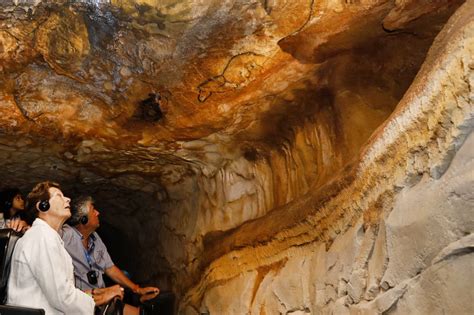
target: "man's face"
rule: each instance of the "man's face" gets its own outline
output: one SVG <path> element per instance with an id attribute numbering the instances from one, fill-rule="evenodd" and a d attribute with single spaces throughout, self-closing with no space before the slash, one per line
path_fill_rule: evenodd
<path id="1" fill-rule="evenodd" d="M 49 201 L 50 205 L 50 210 L 49 208 L 48 213 L 52 213 L 62 218 L 68 219 L 71 215 L 70 208 L 70 198 L 64 196 L 61 190 L 57 188 L 53 187 L 50 187 L 48 191 L 49 191 L 50 197 Z"/>
<path id="2" fill-rule="evenodd" d="M 96 229 L 100 226 L 99 216 L 100 212 L 96 209 L 94 203 L 90 202 L 88 204 L 89 210 L 88 217 L 88 221 L 87 225 L 88 225 L 93 228 Z"/>

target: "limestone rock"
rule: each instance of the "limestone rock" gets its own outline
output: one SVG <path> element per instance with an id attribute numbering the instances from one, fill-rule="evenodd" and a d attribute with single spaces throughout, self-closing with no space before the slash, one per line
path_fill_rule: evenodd
<path id="1" fill-rule="evenodd" d="M 446 173 L 438 180 L 431 180 L 425 177 L 415 186 L 400 192 L 399 196 L 392 211 L 386 221 L 387 235 L 387 249 L 390 259 L 382 282 L 387 282 L 390 287 L 395 286 L 401 280 L 413 277 L 428 266 L 439 251 L 449 244 L 462 237 L 465 232 L 474 230 L 474 224 L 470 218 L 472 214 L 469 201 L 474 198 L 473 192 L 465 191 L 463 187 L 468 187 L 473 185 L 474 172 L 468 170 L 473 166 L 472 156 L 469 149 L 474 143 L 471 135 L 463 146 L 464 150 L 459 151 Z M 405 239 L 403 247 L 398 245 L 398 239 Z M 397 239 L 395 247 L 393 239 Z M 419 198 L 423 193 L 424 199 Z M 449 199 L 448 203 L 442 202 Z M 436 237 L 433 236 L 436 230 Z"/>
<path id="2" fill-rule="evenodd" d="M 326 190 L 338 189 L 334 199 L 303 198 L 259 220 L 247 223 L 219 242 L 227 248 L 208 267 L 206 275 L 200 282 L 201 287 L 209 281 L 223 280 L 239 272 L 230 265 L 231 257 L 238 257 L 239 265 L 252 270 L 273 263 L 280 257 L 296 255 L 303 261 L 312 256 L 315 242 L 324 241 L 329 249 L 318 254 L 319 266 L 323 262 L 322 280 L 313 280 L 309 286 L 310 302 L 296 300 L 285 304 L 285 309 L 299 310 L 308 308 L 312 313 L 347 312 L 358 314 L 382 313 L 395 310 L 406 295 L 408 300 L 403 312 L 417 311 L 410 297 L 412 287 L 415 295 L 424 290 L 433 290 L 440 299 L 452 300 L 441 282 L 430 283 L 434 288 L 418 286 L 425 272 L 431 276 L 431 263 L 458 251 L 467 240 L 456 241 L 472 231 L 472 189 L 465 189 L 472 186 L 472 99 L 470 89 L 472 73 L 469 67 L 472 44 L 472 3 L 468 3 L 457 13 L 435 43 L 420 73 L 394 114 L 372 138 L 363 153 L 356 179 L 349 178 L 340 186 L 325 186 Z M 448 306 L 434 311 L 445 312 L 470 309 L 463 295 L 460 299 L 460 308 Z M 192 303 L 198 293 L 193 288 L 182 304 Z M 420 308 L 425 313 L 434 300 L 427 293 L 427 299 Z M 286 278 L 286 274 L 272 274 L 267 286 L 278 281 L 278 277 Z M 469 249 L 461 249 L 452 258 L 468 256 Z M 278 217 L 295 221 L 276 224 L 271 220 Z M 460 273 L 467 271 L 467 263 L 458 264 Z M 260 231 L 270 226 L 280 232 Z M 449 112 L 452 119 L 442 118 Z"/>
<path id="3" fill-rule="evenodd" d="M 93 194 L 100 210 L 119 266 L 125 263 L 138 283 L 153 282 L 176 293 L 180 314 L 306 314 L 443 313 L 470 312 L 465 278 L 447 276 L 458 271 L 465 274 L 472 259 L 472 149 L 473 109 L 474 1 L 363 0 L 359 1 L 219 0 L 200 1 L 152 0 L 71 1 L 0 1 L 0 180 L 7 186 L 19 186 L 26 192 L 36 182 L 47 178 L 60 182 L 68 195 Z"/>
<path id="4" fill-rule="evenodd" d="M 254 272 L 249 272 L 238 277 L 224 285 L 219 285 L 208 291 L 203 301 L 201 308 L 200 313 L 219 314 L 238 314 L 244 312 L 250 308 L 250 306 L 253 290 L 252 292 L 253 285 L 257 274 Z M 239 294 L 232 294 L 237 293 Z"/>
<path id="5" fill-rule="evenodd" d="M 448 313 L 457 314 L 468 314 L 474 312 L 474 306 L 472 302 L 473 294 L 471 288 L 471 282 L 473 275 L 472 267 L 474 263 L 472 251 L 468 254 L 456 256 L 451 259 L 439 263 L 439 265 L 431 267 L 420 274 L 419 279 L 411 283 L 403 297 L 401 297 L 393 311 L 393 314 L 405 314 L 408 312 L 442 314 Z"/>

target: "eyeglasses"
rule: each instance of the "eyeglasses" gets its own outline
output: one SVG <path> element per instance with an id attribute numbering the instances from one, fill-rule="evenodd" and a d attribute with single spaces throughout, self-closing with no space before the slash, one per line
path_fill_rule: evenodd
<path id="1" fill-rule="evenodd" d="M 92 285 L 96 285 L 98 281 L 97 274 L 97 272 L 93 270 L 92 270 L 88 272 L 87 275 L 88 282 Z"/>

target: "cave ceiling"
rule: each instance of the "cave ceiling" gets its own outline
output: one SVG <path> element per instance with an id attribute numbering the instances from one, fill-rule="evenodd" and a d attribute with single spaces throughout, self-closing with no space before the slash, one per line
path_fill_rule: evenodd
<path id="1" fill-rule="evenodd" d="M 360 147 L 373 131 L 392 111 L 412 81 L 433 39 L 450 15 L 464 1 L 388 1 L 378 0 L 346 1 L 220 1 L 215 0 L 187 1 L 166 0 L 120 1 L 14 1 L 2 0 L 0 4 L 0 150 L 2 161 L 2 181 L 22 186 L 46 177 L 97 186 L 113 179 L 116 185 L 136 187 L 146 192 L 159 192 L 161 188 L 198 172 L 210 176 L 229 161 L 242 157 L 250 161 L 266 158 L 293 140 L 292 130 L 312 120 L 334 125 L 335 149 L 334 158 L 340 167 L 357 155 Z M 355 99 L 369 107 L 355 112 Z"/>

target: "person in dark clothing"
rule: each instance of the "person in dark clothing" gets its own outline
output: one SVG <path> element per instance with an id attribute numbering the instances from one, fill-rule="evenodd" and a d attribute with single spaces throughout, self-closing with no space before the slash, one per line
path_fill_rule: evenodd
<path id="1" fill-rule="evenodd" d="M 11 228 L 18 232 L 25 232 L 30 226 L 26 221 L 25 214 L 26 216 L 25 207 L 25 201 L 21 192 L 18 188 L 6 188 L 0 192 L 0 205 L 3 216 L 4 222 L 0 228 Z"/>

